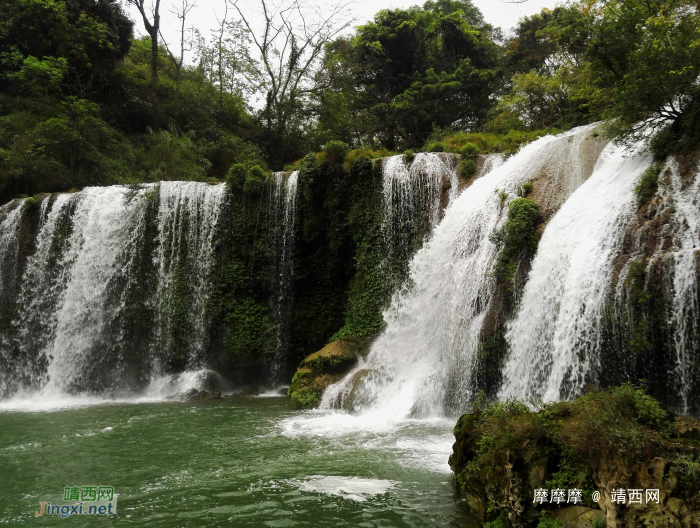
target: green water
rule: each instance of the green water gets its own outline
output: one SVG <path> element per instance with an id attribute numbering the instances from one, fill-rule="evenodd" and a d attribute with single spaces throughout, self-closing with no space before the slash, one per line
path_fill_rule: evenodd
<path id="1" fill-rule="evenodd" d="M 48 411 L 0 411 L 0 526 L 48 526 L 229 527 L 233 526 L 366 527 L 387 526 L 446 527 L 471 525 L 464 509 L 464 503 L 456 496 L 447 464 L 452 420 L 385 422 L 377 419 L 288 410 L 286 398 L 239 398 L 213 402 L 185 403 L 117 403 Z M 119 498 L 116 516 L 36 517 L 40 501 L 62 501 L 64 486 L 113 485 Z"/>

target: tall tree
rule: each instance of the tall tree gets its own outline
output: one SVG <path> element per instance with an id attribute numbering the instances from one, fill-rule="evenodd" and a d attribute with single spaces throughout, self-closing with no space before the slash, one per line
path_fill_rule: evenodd
<path id="1" fill-rule="evenodd" d="M 178 58 L 172 53 L 165 39 L 162 39 L 172 63 L 176 69 L 176 83 L 179 85 L 181 69 L 184 62 L 185 51 L 190 51 L 191 48 L 186 49 L 187 40 L 185 35 L 188 30 L 192 32 L 193 28 L 186 28 L 186 18 L 190 11 L 197 6 L 196 1 L 190 0 L 181 0 L 181 4 L 180 7 L 175 7 L 170 11 L 177 16 L 181 23 L 180 34 L 180 54 Z"/>
<path id="2" fill-rule="evenodd" d="M 160 35 L 160 0 L 151 0 L 149 5 L 146 4 L 146 0 L 126 0 L 128 4 L 135 6 L 141 15 L 145 29 L 151 39 L 151 86 L 157 85 L 158 79 L 159 33 Z M 152 20 L 149 20 L 149 13 L 146 11 L 150 11 L 150 16 Z"/>

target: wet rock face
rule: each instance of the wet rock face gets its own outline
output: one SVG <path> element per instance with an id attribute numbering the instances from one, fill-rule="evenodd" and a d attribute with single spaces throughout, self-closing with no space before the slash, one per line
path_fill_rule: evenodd
<path id="1" fill-rule="evenodd" d="M 213 389 L 207 391 L 203 390 L 197 390 L 195 387 L 188 390 L 179 392 L 167 398 L 171 400 L 192 402 L 193 401 L 218 400 L 221 399 L 221 392 L 217 390 Z"/>
<path id="2" fill-rule="evenodd" d="M 455 440 L 449 463 L 455 474 L 455 483 L 475 517 L 482 523 L 501 518 L 501 525 L 517 528 L 536 528 L 544 517 L 555 517 L 565 526 L 623 528 L 649 527 L 700 528 L 700 420 L 687 416 L 671 416 L 655 401 L 639 390 L 627 385 L 615 390 L 589 394 L 575 401 L 548 405 L 538 412 L 532 412 L 518 401 L 475 407 L 474 412 L 461 416 L 455 428 Z M 533 503 L 534 490 L 551 489 L 582 489 L 582 504 Z M 624 490 L 627 498 L 629 490 L 642 490 L 642 504 L 616 501 L 619 490 Z M 646 499 L 646 490 L 658 490 L 658 502 Z M 594 500 L 595 492 L 599 493 L 599 501 Z"/>
<path id="3" fill-rule="evenodd" d="M 294 408 L 313 408 L 319 405 L 324 390 L 330 385 L 338 381 L 356 365 L 360 357 L 366 353 L 368 346 L 368 340 L 350 336 L 346 336 L 340 340 L 332 342 L 319 351 L 306 357 L 300 364 L 298 369 L 293 378 L 288 393 L 290 397 L 290 405 Z"/>

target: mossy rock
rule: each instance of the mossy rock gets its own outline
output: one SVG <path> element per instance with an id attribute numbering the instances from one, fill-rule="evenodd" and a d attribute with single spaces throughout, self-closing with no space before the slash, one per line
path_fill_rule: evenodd
<path id="1" fill-rule="evenodd" d="M 300 409 L 314 408 L 319 404 L 324 390 L 330 385 L 338 381 L 357 364 L 359 358 L 365 354 L 368 348 L 368 340 L 350 336 L 346 336 L 341 339 L 330 343 L 320 350 L 306 357 L 300 364 L 292 380 L 288 393 L 290 397 L 290 404 L 293 408 Z"/>

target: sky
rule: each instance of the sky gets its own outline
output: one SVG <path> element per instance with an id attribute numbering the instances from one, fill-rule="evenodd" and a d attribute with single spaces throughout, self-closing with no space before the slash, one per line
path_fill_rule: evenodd
<path id="1" fill-rule="evenodd" d="M 503 28 L 505 34 L 516 25 L 521 17 L 534 14 L 545 8 L 553 8 L 560 0 L 527 0 L 521 3 L 507 3 L 501 0 L 473 0 L 473 2 L 482 12 L 486 21 L 494 26 Z M 217 26 L 217 16 L 222 16 L 224 7 L 224 0 L 197 0 L 197 6 L 188 14 L 187 25 L 197 27 L 204 37 L 209 37 L 211 29 Z M 351 12 L 354 19 L 353 26 L 360 25 L 372 19 L 375 13 L 382 9 L 405 8 L 418 4 L 423 4 L 425 0 L 356 0 L 352 3 Z M 167 42 L 173 44 L 179 41 L 179 22 L 176 16 L 170 12 L 173 5 L 179 5 L 182 0 L 161 0 L 161 27 L 163 35 Z M 145 34 L 142 20 L 137 10 L 132 6 L 127 6 L 127 11 L 136 23 L 135 28 L 136 33 L 141 35 Z M 256 0 L 241 0 L 242 4 L 247 4 L 253 8 L 257 5 Z M 229 9 L 229 17 L 233 16 Z"/>

